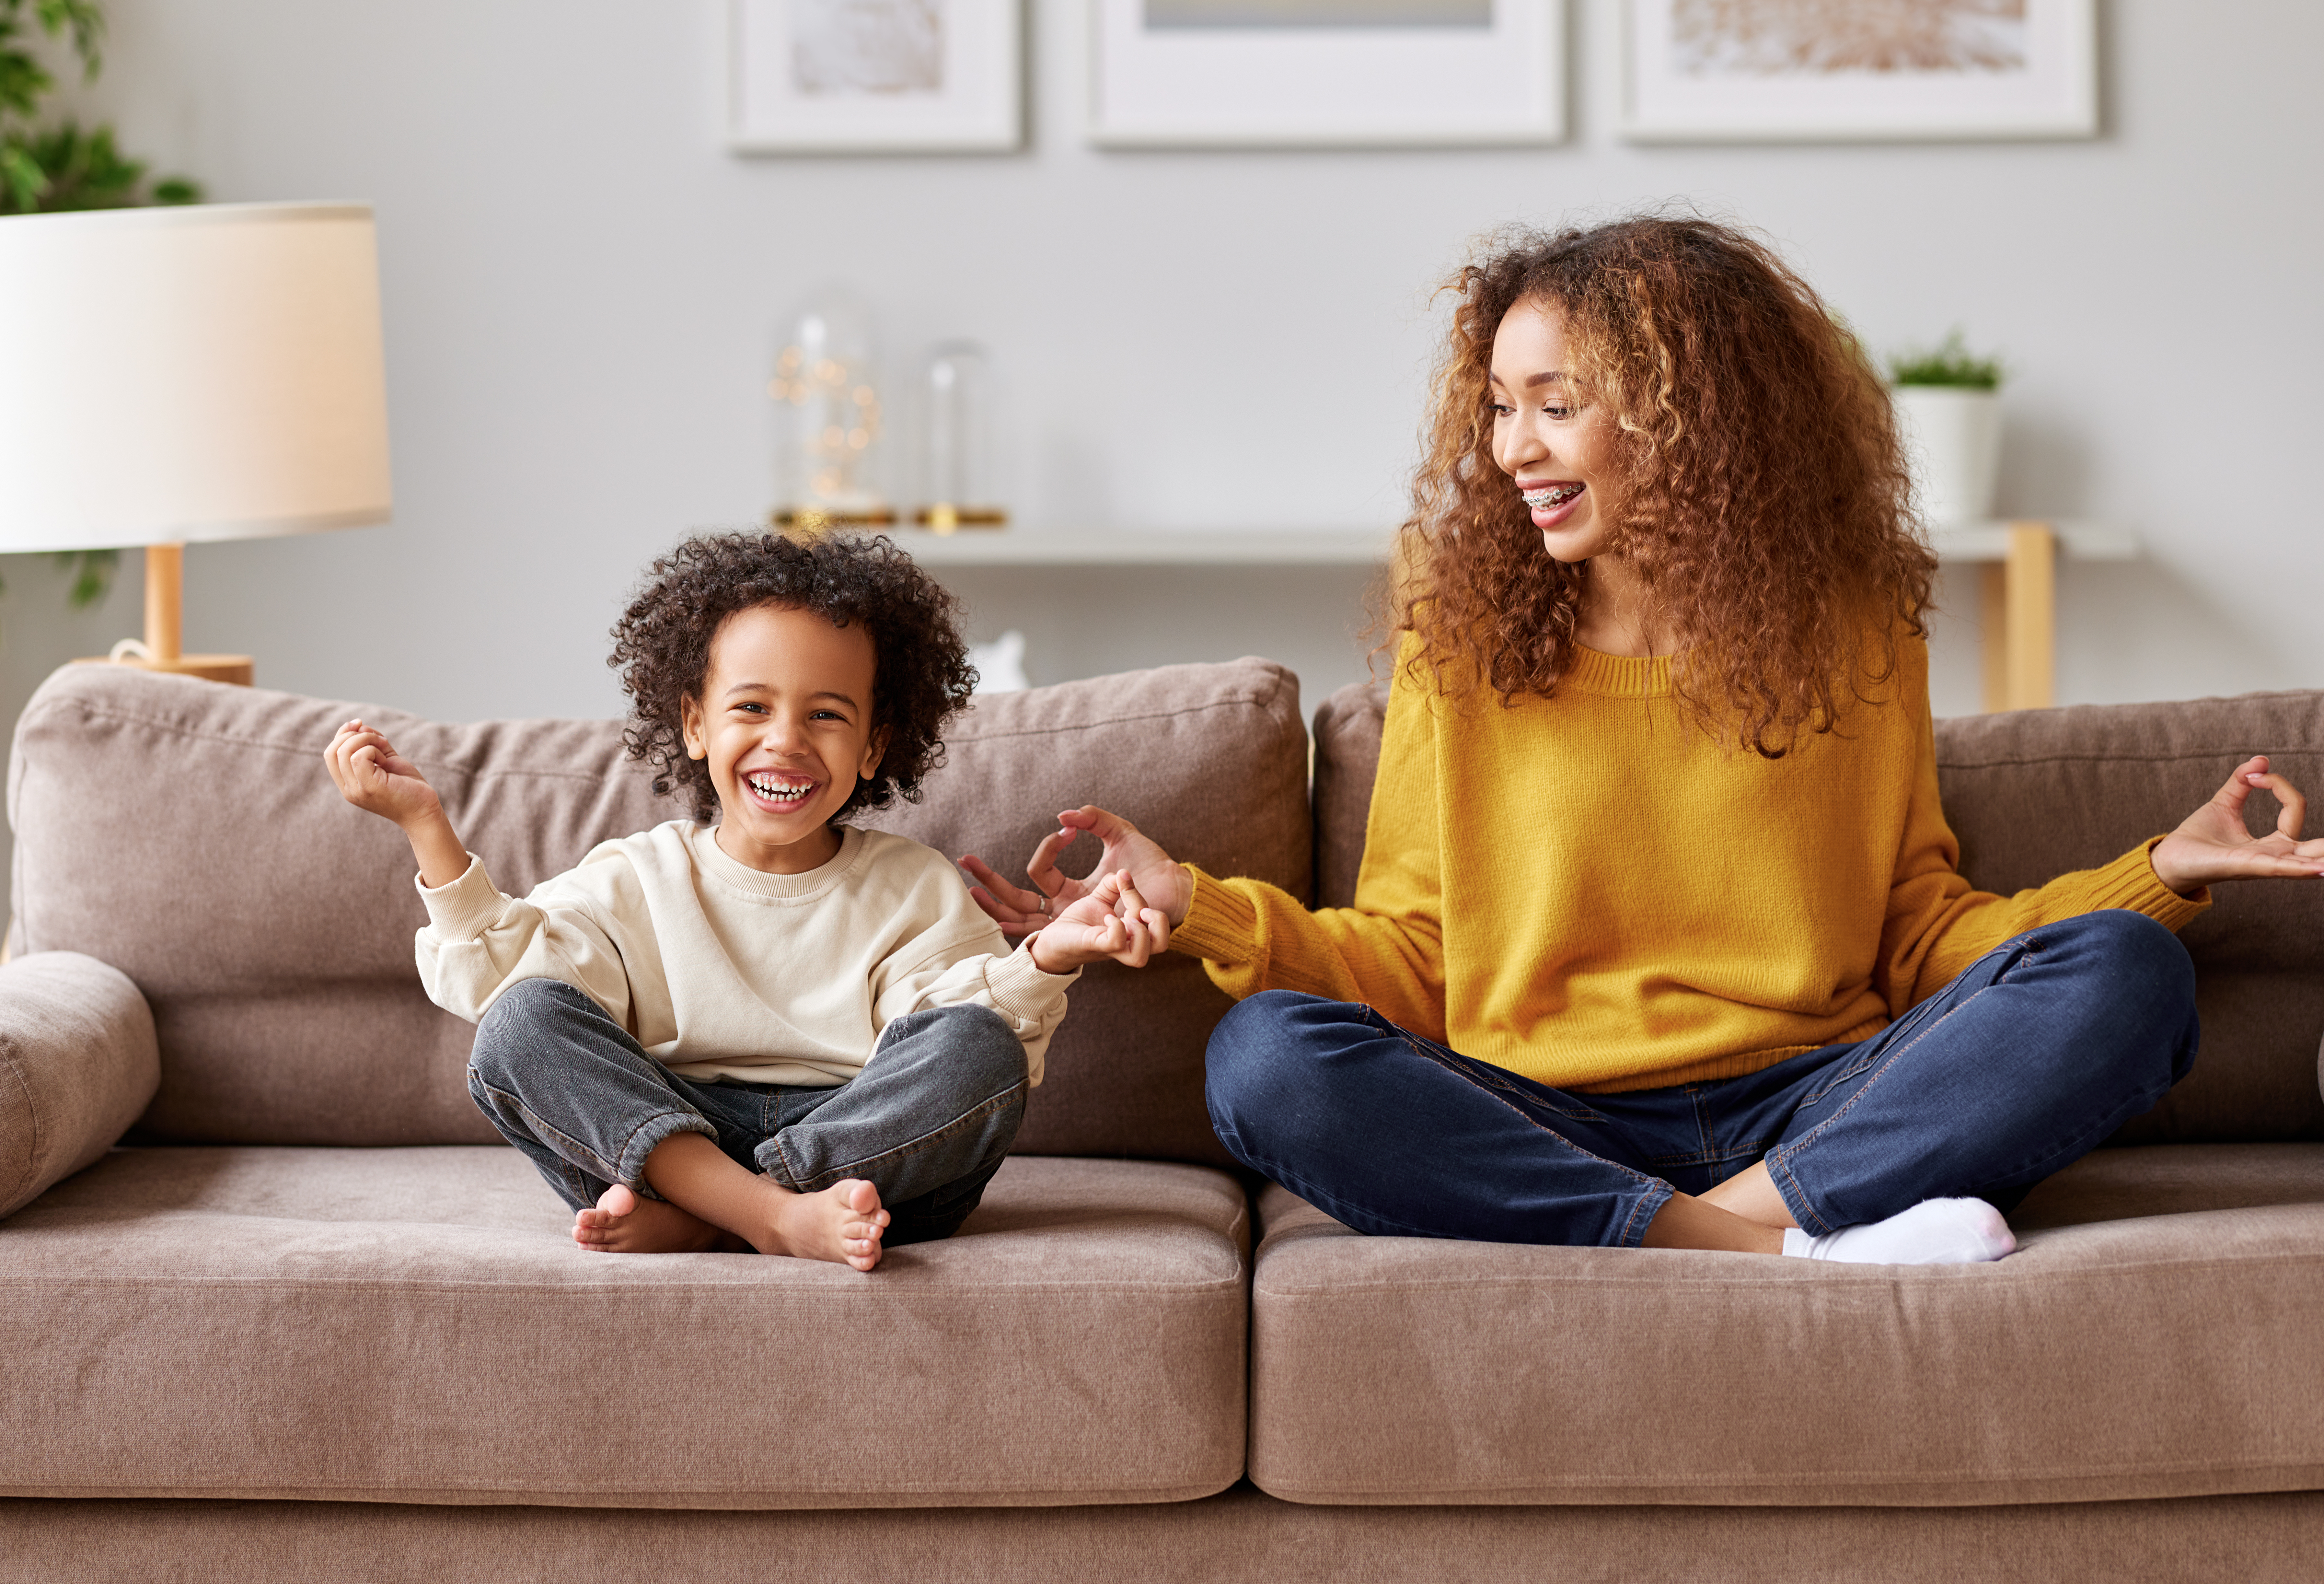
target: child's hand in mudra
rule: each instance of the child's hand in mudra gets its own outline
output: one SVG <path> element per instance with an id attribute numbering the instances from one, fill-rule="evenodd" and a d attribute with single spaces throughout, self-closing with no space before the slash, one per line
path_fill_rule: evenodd
<path id="1" fill-rule="evenodd" d="M 1115 873 L 1124 874 L 1175 924 L 1183 921 L 1191 897 L 1192 881 L 1187 870 L 1129 820 L 1093 804 L 1059 814 L 1059 829 L 1039 842 L 1027 865 L 1030 891 L 1010 885 L 976 855 L 964 856 L 960 861 L 971 882 L 971 894 L 1012 940 L 1042 929 Z M 1104 847 L 1099 864 L 1078 881 L 1058 871 L 1056 860 L 1084 832 L 1096 836 Z"/>
<path id="2" fill-rule="evenodd" d="M 2157 877 L 2172 891 L 2186 896 L 2213 883 L 2244 876 L 2324 876 L 2324 838 L 2300 840 L 2304 816 L 2304 798 L 2283 775 L 2272 773 L 2266 756 L 2256 756 L 2241 764 L 2218 793 L 2152 850 L 2150 861 Z M 2262 838 L 2252 838 L 2244 821 L 2244 806 L 2255 788 L 2270 791 L 2280 803 L 2276 831 Z"/>
<path id="3" fill-rule="evenodd" d="M 383 736 L 357 719 L 340 727 L 326 754 L 327 766 L 336 785 L 348 802 L 408 829 L 440 814 L 438 797 L 416 764 L 400 755 Z"/>
<path id="4" fill-rule="evenodd" d="M 1148 905 L 1127 872 L 1116 872 L 1058 912 L 1031 937 L 1028 947 L 1036 964 L 1047 973 L 1062 974 L 1097 961 L 1110 959 L 1132 967 L 1143 967 L 1153 954 L 1167 949 L 1170 930 L 1168 917 L 1159 909 Z"/>

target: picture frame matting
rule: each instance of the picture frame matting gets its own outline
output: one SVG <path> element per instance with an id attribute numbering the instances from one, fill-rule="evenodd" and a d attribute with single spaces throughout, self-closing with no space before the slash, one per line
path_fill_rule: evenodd
<path id="1" fill-rule="evenodd" d="M 1114 148 L 1281 148 L 1456 146 L 1554 144 L 1566 137 L 1566 0 L 1087 0 L 1091 80 L 1088 136 L 1098 146 Z"/>
<path id="2" fill-rule="evenodd" d="M 1638 142 L 1895 141 L 2092 137 L 2099 131 L 2096 0 L 1925 0 L 1921 4 L 1836 7 L 1779 0 L 1626 0 L 1624 40 L 1625 139 Z"/>
<path id="3" fill-rule="evenodd" d="M 1023 143 L 1022 0 L 728 0 L 728 148 L 741 153 L 1010 152 Z"/>

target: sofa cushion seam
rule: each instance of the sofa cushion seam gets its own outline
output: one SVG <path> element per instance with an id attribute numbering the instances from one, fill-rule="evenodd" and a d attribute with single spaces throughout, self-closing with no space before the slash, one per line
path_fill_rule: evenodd
<path id="1" fill-rule="evenodd" d="M 188 739 L 302 756 L 313 751 L 309 747 L 191 727 L 176 720 L 148 717 L 75 699 L 69 706 L 89 717 L 171 734 Z M 430 764 L 430 773 L 454 773 L 475 779 L 507 777 L 566 781 L 606 785 L 634 779 L 634 775 L 517 768 L 487 770 L 465 767 L 452 760 Z M 65 702 L 56 702 L 43 707 L 42 713 L 67 709 Z M 570 724 L 593 727 L 602 723 L 580 720 Z M 25 723 L 34 724 L 37 718 L 28 710 Z"/>
<path id="2" fill-rule="evenodd" d="M 1001 742 L 1029 737 L 1050 737 L 1149 721 L 1182 718 L 1231 709 L 1240 709 L 1256 708 L 1263 711 L 1273 700 L 1254 696 L 1224 698 L 1177 709 L 1152 710 L 1134 715 L 1114 715 L 1084 722 L 983 731 L 962 730 L 948 734 L 948 743 L 963 746 L 982 742 Z"/>

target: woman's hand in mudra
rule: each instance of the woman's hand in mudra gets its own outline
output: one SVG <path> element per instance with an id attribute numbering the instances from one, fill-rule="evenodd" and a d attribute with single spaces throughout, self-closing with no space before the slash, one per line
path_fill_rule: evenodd
<path id="1" fill-rule="evenodd" d="M 1148 906 L 1160 910 L 1173 928 L 1184 921 L 1192 893 L 1192 876 L 1185 868 L 1126 820 L 1092 804 L 1059 814 L 1060 829 L 1039 842 L 1028 862 L 1027 872 L 1032 889 L 1020 888 L 1004 880 L 980 857 L 970 854 L 959 861 L 971 881 L 971 894 L 1012 940 L 1033 932 L 1092 892 L 1108 875 L 1124 871 Z M 1056 860 L 1084 832 L 1096 836 L 1104 847 L 1098 864 L 1087 875 L 1076 880 L 1057 870 Z"/>
<path id="2" fill-rule="evenodd" d="M 2301 841 L 2305 800 L 2285 777 L 2272 772 L 2264 755 L 2243 763 L 2217 794 L 2153 849 L 2150 861 L 2158 878 L 2172 891 L 2186 896 L 2212 883 L 2246 876 L 2324 876 L 2324 838 Z M 2255 788 L 2273 792 L 2280 805 L 2276 831 L 2257 838 L 2250 835 L 2244 820 L 2245 804 Z"/>

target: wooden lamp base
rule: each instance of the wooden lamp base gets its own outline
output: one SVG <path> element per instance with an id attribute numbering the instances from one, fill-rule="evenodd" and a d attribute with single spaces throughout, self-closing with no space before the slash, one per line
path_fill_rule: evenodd
<path id="1" fill-rule="evenodd" d="M 90 657 L 77 663 L 114 663 L 247 687 L 254 682 L 254 662 L 250 656 L 225 654 L 185 654 L 180 651 L 183 544 L 173 543 L 147 546 L 145 596 L 146 637 L 136 646 L 144 652 L 134 655 L 118 653 L 109 657 Z"/>

